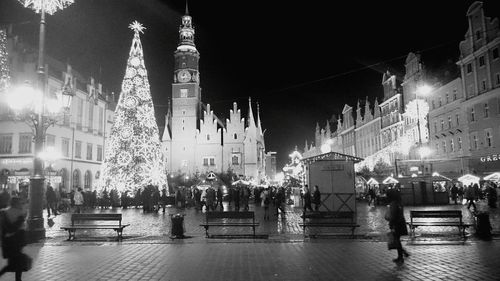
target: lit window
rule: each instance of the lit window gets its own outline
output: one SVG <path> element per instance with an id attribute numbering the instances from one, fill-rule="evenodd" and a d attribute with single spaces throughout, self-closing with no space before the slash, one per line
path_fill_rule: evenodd
<path id="1" fill-rule="evenodd" d="M 486 143 L 487 147 L 492 147 L 492 134 L 490 129 L 487 129 L 486 132 Z"/>
<path id="2" fill-rule="evenodd" d="M 188 95 L 188 89 L 180 89 L 180 97 L 182 98 L 186 98 Z"/>
<path id="3" fill-rule="evenodd" d="M 239 157 L 237 155 L 233 155 L 232 158 L 232 165 L 239 165 Z"/>

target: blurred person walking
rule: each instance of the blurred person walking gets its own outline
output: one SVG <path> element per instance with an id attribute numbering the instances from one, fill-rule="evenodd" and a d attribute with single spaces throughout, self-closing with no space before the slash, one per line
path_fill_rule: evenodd
<path id="1" fill-rule="evenodd" d="M 75 213 L 81 213 L 82 211 L 82 207 L 84 203 L 84 197 L 83 199 L 82 189 L 80 188 L 78 188 L 76 192 L 75 190 L 74 197 L 74 202 L 76 209 L 75 208 Z"/>
<path id="2" fill-rule="evenodd" d="M 404 209 L 402 203 L 400 192 L 394 189 L 392 189 L 387 191 L 387 198 L 389 202 L 389 207 L 388 211 L 389 217 L 387 218 L 389 223 L 389 227 L 394 236 L 397 252 L 398 255 L 396 259 L 393 259 L 393 262 L 400 264 L 404 262 L 404 257 L 408 257 L 410 255 L 403 247 L 399 238 L 404 235 L 408 235 L 407 224 L 404 215 Z"/>
<path id="3" fill-rule="evenodd" d="M 2 253 L 4 258 L 8 259 L 8 263 L 0 272 L 0 277 L 7 272 L 15 272 L 15 281 L 21 281 L 22 273 L 24 271 L 28 271 L 31 267 L 32 259 L 21 251 L 26 244 L 25 239 L 25 220 L 27 214 L 22 205 L 21 199 L 18 197 L 12 197 L 10 201 L 10 207 L 0 211 L 1 238 L 2 244 Z"/>

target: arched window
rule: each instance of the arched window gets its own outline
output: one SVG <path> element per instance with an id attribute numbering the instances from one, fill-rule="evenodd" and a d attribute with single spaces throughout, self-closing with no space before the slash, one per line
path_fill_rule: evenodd
<path id="1" fill-rule="evenodd" d="M 59 175 L 61 176 L 61 182 L 59 187 L 63 190 L 66 190 L 68 182 L 68 173 L 66 169 L 64 168 L 63 168 L 59 171 Z"/>
<path id="2" fill-rule="evenodd" d="M 88 169 L 85 173 L 84 178 L 84 190 L 91 190 L 91 173 Z"/>
<path id="3" fill-rule="evenodd" d="M 73 189 L 77 189 L 77 188 L 81 187 L 80 184 L 80 171 L 77 169 L 76 168 L 73 172 L 73 178 L 72 187 Z"/>
<path id="4" fill-rule="evenodd" d="M 233 137 L 236 141 L 237 137 L 237 133 L 234 133 Z"/>

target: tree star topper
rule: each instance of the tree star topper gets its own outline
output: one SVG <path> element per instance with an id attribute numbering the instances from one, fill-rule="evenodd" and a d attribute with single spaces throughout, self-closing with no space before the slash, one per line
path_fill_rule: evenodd
<path id="1" fill-rule="evenodd" d="M 138 32 L 143 33 L 143 30 L 146 29 L 142 24 L 137 21 L 134 21 L 133 23 L 129 25 L 129 28 L 135 32 Z"/>

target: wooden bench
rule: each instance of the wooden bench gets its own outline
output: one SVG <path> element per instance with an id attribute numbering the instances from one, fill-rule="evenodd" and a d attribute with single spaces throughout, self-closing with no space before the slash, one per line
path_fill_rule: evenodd
<path id="1" fill-rule="evenodd" d="M 244 211 L 240 212 L 234 211 L 219 212 L 214 211 L 206 213 L 206 222 L 199 225 L 204 227 L 206 232 L 206 236 L 208 239 L 209 235 L 208 230 L 210 226 L 219 227 L 252 227 L 253 231 L 253 237 L 257 236 L 256 235 L 255 228 L 259 226 L 259 222 L 255 222 L 255 215 L 253 211 Z"/>
<path id="2" fill-rule="evenodd" d="M 123 229 L 130 224 L 122 224 L 122 214 L 102 214 L 85 213 L 81 214 L 71 214 L 71 226 L 65 226 L 60 228 L 68 231 L 69 235 L 68 240 L 75 240 L 75 233 L 77 229 L 81 229 L 85 230 L 92 229 L 111 229 L 117 232 L 117 240 L 121 241 L 123 237 L 122 236 Z M 116 224 L 89 224 L 84 222 L 95 222 L 97 221 L 116 221 Z"/>
<path id="3" fill-rule="evenodd" d="M 303 222 L 298 225 L 303 228 L 304 236 L 307 227 L 319 227 L 317 228 L 326 227 L 336 227 L 351 228 L 351 237 L 354 238 L 354 233 L 356 228 L 360 226 L 360 225 L 356 223 L 356 213 L 348 211 L 336 212 L 330 212 L 332 211 L 325 212 L 321 212 L 316 212 L 304 213 L 302 216 Z M 309 235 L 315 237 L 320 233 L 316 233 L 315 235 Z"/>
<path id="4" fill-rule="evenodd" d="M 443 226 L 458 227 L 460 236 L 466 237 L 465 229 L 471 226 L 463 223 L 461 210 L 429 210 L 427 211 L 410 211 L 410 221 L 408 224 L 411 230 L 411 237 L 415 239 L 415 228 L 422 226 Z"/>

